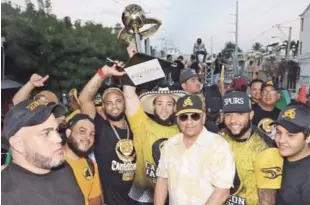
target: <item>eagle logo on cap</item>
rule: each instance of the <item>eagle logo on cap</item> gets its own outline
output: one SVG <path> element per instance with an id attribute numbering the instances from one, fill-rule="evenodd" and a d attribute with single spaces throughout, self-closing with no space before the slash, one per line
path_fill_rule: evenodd
<path id="1" fill-rule="evenodd" d="M 193 103 L 191 98 L 189 97 L 185 99 L 183 103 L 183 107 L 192 106 L 193 106 Z"/>
<path id="2" fill-rule="evenodd" d="M 283 113 L 282 118 L 284 118 L 286 117 L 292 120 L 296 118 L 296 109 L 294 108 L 292 108 L 287 110 Z"/>

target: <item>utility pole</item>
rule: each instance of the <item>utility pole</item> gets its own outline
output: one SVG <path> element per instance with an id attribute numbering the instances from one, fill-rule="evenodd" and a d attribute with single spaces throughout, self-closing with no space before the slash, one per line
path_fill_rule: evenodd
<path id="1" fill-rule="evenodd" d="M 239 13 L 238 6 L 238 0 L 236 3 L 236 12 L 235 16 L 236 14 L 235 30 L 235 49 L 234 64 L 234 73 L 237 74 L 238 72 L 238 28 L 239 24 L 238 26 L 239 22 L 237 21 L 239 21 L 238 17 Z"/>
<path id="2" fill-rule="evenodd" d="M 291 40 L 292 27 L 289 27 L 289 33 L 287 46 L 286 55 L 287 60 L 288 59 L 290 55 Z"/>
<path id="3" fill-rule="evenodd" d="M 239 21 L 239 15 L 238 0 L 236 3 L 236 14 L 232 14 L 234 17 L 235 15 L 235 22 L 231 23 L 228 24 L 232 24 L 235 25 L 235 31 L 231 31 L 230 33 L 234 33 L 235 35 L 235 45 L 233 58 L 233 62 L 234 74 L 237 75 L 239 73 L 238 68 L 238 37 Z"/>
<path id="4" fill-rule="evenodd" d="M 285 38 L 289 39 L 287 41 L 287 46 L 285 56 L 286 60 L 289 61 L 290 57 L 291 38 L 292 32 L 292 27 L 282 27 L 280 26 L 282 25 L 278 24 L 274 26 L 285 36 Z M 289 89 L 288 82 L 288 69 L 286 69 L 284 75 L 283 82 L 283 86 L 285 89 Z M 288 36 L 281 30 L 284 28 L 289 29 L 289 31 Z"/>
<path id="5" fill-rule="evenodd" d="M 1 37 L 1 41 L 2 55 L 2 71 L 1 76 L 2 76 L 1 80 L 4 80 L 5 78 L 5 49 L 4 44 L 6 41 L 5 37 Z"/>
<path id="6" fill-rule="evenodd" d="M 213 55 L 213 36 L 211 36 L 211 46 L 210 53 L 212 57 Z"/>

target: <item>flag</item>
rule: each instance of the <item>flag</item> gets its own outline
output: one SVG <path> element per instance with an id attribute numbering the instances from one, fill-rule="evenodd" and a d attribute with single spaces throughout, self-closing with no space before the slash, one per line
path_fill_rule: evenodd
<path id="1" fill-rule="evenodd" d="M 224 75 L 225 67 L 223 64 L 222 67 L 220 77 L 220 82 L 223 83 L 224 81 Z"/>
<path id="2" fill-rule="evenodd" d="M 306 103 L 307 99 L 307 89 L 305 84 L 303 84 L 300 89 L 298 94 L 297 101 L 299 102 Z"/>

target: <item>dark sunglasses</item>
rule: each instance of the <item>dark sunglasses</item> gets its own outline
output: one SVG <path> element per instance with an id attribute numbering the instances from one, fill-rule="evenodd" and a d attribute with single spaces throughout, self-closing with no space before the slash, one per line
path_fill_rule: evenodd
<path id="1" fill-rule="evenodd" d="M 201 118 L 201 114 L 197 113 L 194 113 L 189 115 L 187 114 L 181 114 L 179 117 L 180 121 L 184 121 L 183 122 L 188 120 L 190 118 L 195 121 L 197 121 Z"/>

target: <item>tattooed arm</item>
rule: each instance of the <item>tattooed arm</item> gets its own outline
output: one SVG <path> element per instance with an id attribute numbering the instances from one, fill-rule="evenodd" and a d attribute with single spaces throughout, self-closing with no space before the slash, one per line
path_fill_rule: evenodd
<path id="1" fill-rule="evenodd" d="M 103 74 L 101 77 L 97 72 L 93 77 L 86 85 L 81 92 L 79 97 L 81 108 L 81 112 L 85 114 L 88 114 L 91 118 L 95 118 L 96 113 L 96 109 L 93 101 L 95 96 L 97 93 L 103 81 L 107 78 L 111 76 L 120 76 L 126 74 L 123 72 L 119 72 L 117 71 L 115 66 L 111 67 L 110 67 L 106 65 L 102 68 L 102 72 Z M 119 67 L 120 66 L 122 65 L 117 62 Z"/>
<path id="2" fill-rule="evenodd" d="M 274 189 L 258 189 L 259 203 L 259 205 L 275 205 L 276 203 L 276 191 L 278 190 Z"/>

